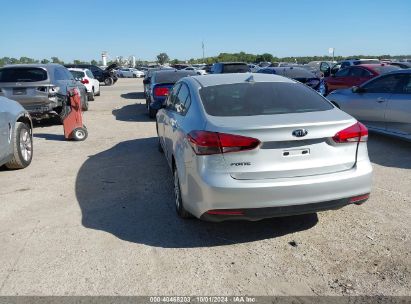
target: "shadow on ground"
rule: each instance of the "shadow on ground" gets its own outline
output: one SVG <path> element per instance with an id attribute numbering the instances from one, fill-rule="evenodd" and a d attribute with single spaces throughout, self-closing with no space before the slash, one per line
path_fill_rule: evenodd
<path id="1" fill-rule="evenodd" d="M 37 133 L 32 135 L 36 138 L 40 138 L 52 141 L 66 141 L 66 140 L 63 134 L 59 135 L 55 134 Z M 63 133 L 63 130 L 62 131 Z"/>
<path id="2" fill-rule="evenodd" d="M 115 116 L 116 120 L 122 121 L 137 122 L 143 122 L 154 121 L 154 120 L 149 118 L 146 108 L 145 104 L 130 104 L 132 105 L 127 105 L 119 109 L 112 110 L 112 114 Z"/>
<path id="3" fill-rule="evenodd" d="M 76 181 L 76 194 L 82 213 L 82 223 L 85 227 L 108 232 L 123 240 L 153 246 L 169 248 L 186 248 L 223 245 L 249 242 L 277 237 L 311 228 L 319 221 L 316 214 L 266 220 L 257 222 L 234 222 L 214 223 L 204 222 L 196 219 L 186 220 L 179 219 L 175 214 L 173 196 L 171 175 L 163 155 L 157 151 L 157 138 L 145 138 L 120 143 L 112 148 L 90 157 L 83 165 L 79 171 Z"/>
<path id="4" fill-rule="evenodd" d="M 369 155 L 371 162 L 382 166 L 407 169 L 411 169 L 411 142 L 409 142 L 395 138 L 374 133 L 370 133 L 368 144 Z"/>
<path id="5" fill-rule="evenodd" d="M 119 95 L 123 98 L 128 99 L 145 99 L 144 92 L 128 92 L 130 93 L 126 93 Z"/>

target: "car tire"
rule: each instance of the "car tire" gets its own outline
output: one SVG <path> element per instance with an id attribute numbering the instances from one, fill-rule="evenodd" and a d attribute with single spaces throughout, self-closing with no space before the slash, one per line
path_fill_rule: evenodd
<path id="1" fill-rule="evenodd" d="M 138 77 L 134 74 L 133 73 L 133 78 L 137 78 Z"/>
<path id="2" fill-rule="evenodd" d="M 15 125 L 15 129 L 12 140 L 13 140 L 13 158 L 7 163 L 4 165 L 9 169 L 21 169 L 25 168 L 30 165 L 33 155 L 33 140 L 31 132 L 30 127 L 25 124 L 21 122 L 17 122 Z"/>
<path id="3" fill-rule="evenodd" d="M 88 94 L 85 95 L 85 100 L 83 104 L 82 105 L 82 111 L 88 111 L 89 107 L 88 98 Z"/>
<path id="4" fill-rule="evenodd" d="M 100 88 L 99 91 L 96 93 L 94 93 L 94 96 L 100 96 L 101 92 Z"/>
<path id="5" fill-rule="evenodd" d="M 110 86 L 113 85 L 113 81 L 114 82 L 112 78 L 111 77 L 107 77 L 104 81 L 104 82 L 106 86 Z"/>
<path id="6" fill-rule="evenodd" d="M 94 101 L 95 100 L 94 97 L 95 96 L 94 93 L 94 88 L 92 92 L 89 92 L 87 93 L 88 101 Z"/>
<path id="7" fill-rule="evenodd" d="M 182 218 L 186 219 L 192 217 L 190 213 L 186 211 L 183 205 L 183 201 L 181 195 L 181 189 L 178 174 L 178 172 L 175 166 L 174 167 L 173 173 L 174 179 L 173 178 L 174 184 L 174 195 L 176 211 L 179 217 Z"/>
<path id="8" fill-rule="evenodd" d="M 158 110 L 151 108 L 149 105 L 148 108 L 148 113 L 150 118 L 153 119 L 156 117 L 157 111 Z"/>

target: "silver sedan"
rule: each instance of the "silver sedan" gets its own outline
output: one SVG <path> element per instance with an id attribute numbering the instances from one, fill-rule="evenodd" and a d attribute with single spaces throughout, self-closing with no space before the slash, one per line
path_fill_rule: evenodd
<path id="1" fill-rule="evenodd" d="M 0 96 L 0 166 L 5 165 L 10 169 L 19 169 L 27 167 L 31 163 L 33 155 L 32 124 L 30 116 L 26 110 L 17 102 Z"/>
<path id="2" fill-rule="evenodd" d="M 173 87 L 164 107 L 156 116 L 160 151 L 163 151 L 173 173 L 176 210 L 181 217 L 193 216 L 206 220 L 217 221 L 237 219 L 255 220 L 272 217 L 308 213 L 342 207 L 349 204 L 360 204 L 366 201 L 371 190 L 372 169 L 368 156 L 367 146 L 368 130 L 355 119 L 337 108 L 315 91 L 296 81 L 276 75 L 248 74 L 228 74 L 185 77 Z"/>
<path id="3" fill-rule="evenodd" d="M 411 141 L 411 69 L 396 71 L 382 75 L 371 80 L 358 87 L 342 90 L 336 90 L 326 97 L 344 111 L 355 117 L 366 125 L 370 130 Z"/>

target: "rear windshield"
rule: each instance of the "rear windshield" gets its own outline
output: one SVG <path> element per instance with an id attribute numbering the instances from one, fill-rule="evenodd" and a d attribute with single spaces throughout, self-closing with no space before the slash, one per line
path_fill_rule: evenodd
<path id="1" fill-rule="evenodd" d="M 47 80 L 47 73 L 44 69 L 40 68 L 30 67 L 21 67 L 17 68 L 6 68 L 0 69 L 0 82 L 35 82 Z"/>
<path id="2" fill-rule="evenodd" d="M 83 78 L 84 76 L 84 72 L 79 71 L 75 71 L 71 70 L 70 71 L 74 78 L 79 79 Z"/>
<path id="3" fill-rule="evenodd" d="M 157 83 L 175 83 L 182 78 L 191 75 L 197 75 L 197 73 L 192 71 L 188 71 L 183 73 L 179 72 L 157 72 L 154 76 L 154 82 Z"/>
<path id="4" fill-rule="evenodd" d="M 224 64 L 223 67 L 223 73 L 243 73 L 251 71 L 247 64 Z"/>
<path id="5" fill-rule="evenodd" d="M 382 74 L 387 73 L 393 71 L 400 70 L 401 68 L 397 66 L 387 65 L 385 66 L 381 66 L 373 67 L 373 68 L 378 74 Z"/>
<path id="6" fill-rule="evenodd" d="M 200 95 L 205 109 L 208 114 L 214 116 L 242 116 L 265 115 L 292 113 L 298 113 L 329 110 L 333 108 L 326 100 L 314 91 L 304 85 L 296 83 L 272 82 L 258 82 L 256 83 L 239 83 L 205 87 L 200 90 Z"/>
<path id="7" fill-rule="evenodd" d="M 314 78 L 315 76 L 314 74 L 307 70 L 302 68 L 277 68 L 275 69 L 277 74 L 285 76 L 291 78 Z"/>

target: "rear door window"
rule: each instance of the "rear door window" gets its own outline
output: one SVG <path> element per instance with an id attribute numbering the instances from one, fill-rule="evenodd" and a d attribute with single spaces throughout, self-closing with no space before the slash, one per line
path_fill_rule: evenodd
<path id="1" fill-rule="evenodd" d="M 209 115 L 216 116 L 243 116 L 266 115 L 293 113 L 298 113 L 331 110 L 333 107 L 327 100 L 314 91 L 302 84 L 297 83 L 275 82 L 258 82 L 256 83 L 239 83 L 205 87 L 200 90 L 200 94 L 205 110 Z"/>
<path id="2" fill-rule="evenodd" d="M 347 77 L 349 75 L 350 71 L 350 69 L 348 68 L 344 68 L 346 69 L 342 69 L 338 71 L 335 75 L 337 77 Z"/>
<path id="3" fill-rule="evenodd" d="M 31 67 L 20 67 L 18 68 L 6 68 L 0 69 L 0 82 L 34 82 L 43 81 L 47 80 L 48 76 L 47 71 L 41 68 Z"/>
<path id="4" fill-rule="evenodd" d="M 186 84 L 182 83 L 181 86 L 181 87 L 174 101 L 174 110 L 180 114 L 184 114 L 186 112 L 187 108 L 186 109 L 187 99 L 191 98 L 190 97 L 189 90 Z"/>

